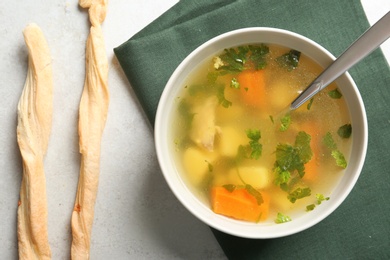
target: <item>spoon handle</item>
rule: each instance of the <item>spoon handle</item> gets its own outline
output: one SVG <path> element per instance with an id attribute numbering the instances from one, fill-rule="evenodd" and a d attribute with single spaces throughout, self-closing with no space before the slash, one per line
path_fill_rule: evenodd
<path id="1" fill-rule="evenodd" d="M 390 37 L 390 12 L 389 12 L 384 16 L 364 33 L 345 51 L 314 80 L 290 105 L 290 110 L 295 110 L 312 97 L 335 80 L 342 74 L 368 55 L 377 48 Z"/>

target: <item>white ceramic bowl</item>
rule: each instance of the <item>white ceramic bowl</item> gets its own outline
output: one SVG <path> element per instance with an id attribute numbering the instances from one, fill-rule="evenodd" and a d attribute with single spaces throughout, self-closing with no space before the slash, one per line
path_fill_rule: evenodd
<path id="1" fill-rule="evenodd" d="M 182 179 L 172 155 L 173 140 L 172 133 L 172 111 L 176 109 L 177 103 L 173 101 L 179 94 L 187 77 L 198 64 L 227 48 L 245 44 L 270 43 L 281 45 L 297 50 L 314 60 L 323 67 L 327 67 L 335 58 L 331 53 L 313 41 L 295 33 L 284 30 L 271 28 L 246 28 L 229 32 L 216 37 L 203 44 L 186 57 L 174 72 L 167 83 L 159 102 L 155 124 L 155 142 L 158 160 L 164 176 L 170 188 L 182 204 L 194 215 L 209 226 L 226 233 L 240 237 L 265 239 L 286 236 L 302 231 L 318 223 L 334 211 L 345 199 L 351 191 L 359 176 L 363 166 L 366 154 L 368 135 L 366 113 L 360 94 L 354 82 L 348 73 L 342 75 L 336 81 L 346 101 L 350 114 L 353 130 L 352 135 L 353 141 L 348 166 L 341 180 L 331 193 L 331 199 L 313 211 L 289 222 L 281 224 L 263 223 L 251 223 L 232 219 L 216 214 L 193 194 Z"/>

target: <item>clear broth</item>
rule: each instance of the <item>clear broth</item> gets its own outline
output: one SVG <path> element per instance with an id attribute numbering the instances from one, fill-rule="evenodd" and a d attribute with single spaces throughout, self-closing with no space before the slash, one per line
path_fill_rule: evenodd
<path id="1" fill-rule="evenodd" d="M 210 206 L 210 186 L 237 185 L 249 184 L 261 192 L 270 194 L 270 210 L 266 222 L 273 222 L 278 212 L 288 215 L 294 219 L 301 214 L 307 214 L 306 205 L 316 204 L 316 194 L 322 194 L 331 199 L 331 193 L 345 170 L 337 166 L 329 148 L 323 144 L 323 138 L 329 131 L 337 145 L 337 149 L 342 152 L 348 162 L 352 142 L 351 138 L 341 138 L 337 133 L 340 126 L 350 123 L 349 113 L 344 98 L 334 99 L 328 95 L 329 91 L 337 89 L 335 82 L 315 96 L 309 110 L 307 103 L 291 113 L 291 123 L 286 131 L 280 131 L 279 119 L 292 101 L 323 69 L 316 63 L 302 53 L 298 65 L 295 69 L 289 70 L 279 65 L 276 59 L 291 50 L 278 45 L 268 44 L 269 52 L 266 56 L 266 66 L 264 70 L 265 91 L 262 98 L 266 101 L 266 106 L 260 107 L 246 104 L 238 89 L 230 86 L 233 78 L 237 78 L 238 74 L 219 75 L 214 85 L 223 86 L 225 99 L 232 103 L 226 108 L 216 97 L 216 91 L 209 87 L 210 76 L 217 72 L 215 57 L 211 57 L 203 64 L 196 68 L 186 81 L 180 94 L 175 101 L 178 108 L 174 116 L 173 137 L 175 159 L 184 181 L 193 193 L 206 204 Z M 301 130 L 311 135 L 310 146 L 315 155 L 313 159 L 317 167 L 314 174 L 306 173 L 293 187 L 310 187 L 311 195 L 292 203 L 287 199 L 288 193 L 275 184 L 275 151 L 278 144 L 294 144 L 297 135 Z M 259 129 L 261 134 L 262 153 L 259 159 L 244 158 L 237 162 L 237 152 L 240 146 L 246 146 L 250 140 L 246 135 L 247 129 Z M 206 126 L 216 127 L 210 150 L 210 142 L 206 145 L 195 137 L 193 127 L 209 130 Z M 249 169 L 254 169 L 254 174 L 265 175 L 260 178 L 246 178 Z M 195 116 L 204 116 L 198 124 L 194 123 Z M 245 171 L 246 176 L 240 176 Z M 249 183 L 254 179 L 254 183 Z"/>

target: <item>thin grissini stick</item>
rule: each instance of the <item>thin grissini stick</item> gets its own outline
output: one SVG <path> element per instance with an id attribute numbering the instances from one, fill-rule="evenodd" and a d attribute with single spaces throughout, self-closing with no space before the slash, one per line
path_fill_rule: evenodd
<path id="1" fill-rule="evenodd" d="M 23 91 L 18 104 L 18 113 L 17 140 L 20 150 L 23 162 L 23 173 L 20 192 L 20 199 L 17 213 L 18 219 L 17 228 L 19 259 L 51 259 L 51 253 L 48 239 L 46 185 L 43 160 L 47 150 L 51 130 L 52 118 L 52 92 L 53 86 L 51 60 L 49 48 L 41 29 L 35 24 L 30 24 L 24 29 L 23 34 L 28 50 L 28 68 L 27 75 Z"/>
<path id="2" fill-rule="evenodd" d="M 107 1 L 84 1 L 80 0 L 79 5 L 85 8 L 89 8 L 90 23 L 92 24 L 86 46 L 86 77 L 79 109 L 79 142 L 81 157 L 81 163 L 79 179 L 74 209 L 72 213 L 71 225 L 72 227 L 72 236 L 71 255 L 72 259 L 90 259 L 90 245 L 91 233 L 94 216 L 94 207 L 97 195 L 100 167 L 100 148 L 102 136 L 106 120 L 109 102 L 109 93 L 107 84 L 108 80 L 108 61 L 106 55 L 103 34 L 100 24 L 105 20 Z"/>

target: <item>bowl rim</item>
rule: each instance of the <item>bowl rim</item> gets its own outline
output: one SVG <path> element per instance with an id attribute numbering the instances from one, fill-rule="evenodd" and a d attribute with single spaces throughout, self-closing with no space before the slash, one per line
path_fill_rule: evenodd
<path id="1" fill-rule="evenodd" d="M 300 34 L 283 29 L 267 27 L 248 27 L 230 31 L 219 35 L 203 43 L 188 55 L 184 59 L 173 72 L 165 86 L 158 104 L 154 129 L 155 147 L 159 164 L 164 177 L 170 189 L 185 208 L 190 211 L 193 215 L 209 226 L 225 233 L 240 237 L 258 239 L 264 239 L 282 237 L 294 234 L 310 228 L 320 222 L 337 209 L 350 193 L 355 185 L 361 173 L 367 152 L 368 134 L 367 118 L 364 104 L 357 86 L 348 72 L 344 73 L 335 82 L 342 80 L 348 83 L 351 99 L 355 106 L 353 115 L 347 101 L 350 116 L 355 115 L 355 119 L 359 124 L 358 133 L 353 132 L 353 140 L 359 138 L 358 147 L 351 147 L 351 159 L 352 153 L 357 154 L 357 161 L 354 161 L 353 170 L 355 168 L 353 178 L 348 179 L 343 187 L 338 190 L 340 196 L 335 199 L 325 207 L 317 207 L 315 217 L 308 219 L 304 217 L 282 224 L 284 225 L 250 223 L 231 219 L 215 213 L 208 207 L 201 202 L 189 189 L 183 181 L 177 179 L 179 174 L 170 174 L 172 170 L 177 171 L 172 165 L 174 160 L 166 154 L 168 147 L 166 135 L 168 131 L 168 126 L 164 126 L 170 116 L 171 111 L 165 111 L 166 107 L 172 107 L 169 102 L 173 103 L 172 91 L 176 90 L 176 94 L 182 87 L 175 87 L 175 82 L 181 77 L 181 73 L 187 68 L 190 61 L 196 59 L 197 55 L 207 52 L 220 52 L 221 48 L 213 50 L 213 46 L 232 37 L 240 37 L 250 34 L 271 34 L 278 37 L 287 37 L 299 44 L 304 44 L 314 50 L 314 54 L 303 52 L 307 56 L 319 63 L 318 59 L 312 57 L 316 52 L 319 56 L 323 56 L 331 62 L 336 59 L 331 53 L 319 44 L 312 40 Z M 231 46 L 237 46 L 245 43 L 238 43 Z M 356 145 L 356 141 L 352 141 L 352 145 Z M 258 43 L 267 43 L 264 41 L 258 41 Z M 342 180 L 347 179 L 343 175 Z M 341 186 L 340 182 L 337 187 Z M 179 183 L 182 187 L 178 187 Z"/>

